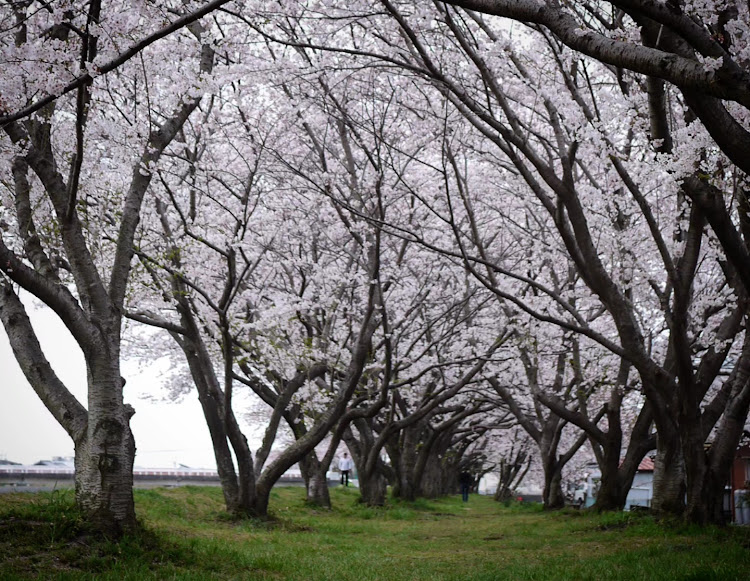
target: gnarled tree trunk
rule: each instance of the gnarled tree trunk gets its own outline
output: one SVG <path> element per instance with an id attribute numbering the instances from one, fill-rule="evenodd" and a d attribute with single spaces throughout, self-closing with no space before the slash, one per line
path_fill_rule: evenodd
<path id="1" fill-rule="evenodd" d="M 319 460 L 315 450 L 311 450 L 299 463 L 301 473 L 305 482 L 306 492 L 306 504 L 331 509 L 331 502 L 326 473 L 328 466 L 326 463 Z"/>
<path id="2" fill-rule="evenodd" d="M 397 472 L 398 486 L 393 489 L 393 496 L 406 500 L 411 501 L 416 499 L 418 492 L 418 484 L 415 480 L 414 470 L 418 460 L 418 448 L 423 443 L 421 439 L 423 428 L 423 422 L 418 422 L 413 425 L 407 427 L 403 429 L 400 436 L 398 462 L 399 466 Z"/>
<path id="3" fill-rule="evenodd" d="M 544 508 L 547 510 L 556 510 L 564 507 L 565 503 L 565 498 L 562 489 L 562 466 L 554 459 L 550 459 L 545 462 L 543 496 L 542 494 Z"/>
<path id="4" fill-rule="evenodd" d="M 676 434 L 669 435 L 659 432 L 657 436 L 657 448 L 654 463 L 653 494 L 652 507 L 655 512 L 678 516 L 683 516 L 685 508 L 685 497 L 686 489 L 684 464 L 679 443 L 679 439 Z"/>
<path id="5" fill-rule="evenodd" d="M 119 350 L 116 345 L 109 345 L 108 349 L 87 357 L 88 379 L 88 423 L 85 437 L 75 443 L 75 492 L 77 502 L 95 528 L 118 536 L 123 532 L 134 529 L 136 525 L 132 488 L 135 445 L 129 422 L 133 412 L 131 407 L 123 403 L 122 396 L 123 381 L 119 372 Z M 108 356 L 113 350 L 115 357 Z"/>
<path id="6" fill-rule="evenodd" d="M 387 492 L 387 481 L 384 475 L 379 471 L 375 470 L 365 475 L 359 472 L 359 484 L 361 497 L 361 501 L 366 505 L 372 507 L 376 507 L 385 505 Z"/>

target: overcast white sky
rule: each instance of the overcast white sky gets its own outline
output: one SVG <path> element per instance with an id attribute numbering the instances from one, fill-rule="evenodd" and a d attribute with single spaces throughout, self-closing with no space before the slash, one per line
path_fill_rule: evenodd
<path id="1" fill-rule="evenodd" d="M 145 467 L 170 467 L 183 464 L 193 467 L 216 468 L 209 436 L 196 393 L 192 393 L 178 403 L 153 400 L 164 395 L 158 371 L 151 369 L 139 370 L 138 365 L 125 363 L 123 367 L 123 375 L 127 380 L 125 399 L 137 410 L 131 421 L 137 448 L 135 465 Z M 47 410 L 26 381 L 14 357 L 4 330 L 0 323 L 0 458 L 27 464 L 57 456 L 73 456 L 72 441 Z M 40 308 L 31 307 L 29 312 L 43 348 L 56 372 L 84 406 L 86 405 L 86 376 L 83 356 L 67 330 L 55 315 Z"/>

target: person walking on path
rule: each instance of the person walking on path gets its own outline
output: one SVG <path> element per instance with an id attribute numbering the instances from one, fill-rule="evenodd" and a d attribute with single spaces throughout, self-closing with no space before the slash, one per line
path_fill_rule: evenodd
<path id="1" fill-rule="evenodd" d="M 459 478 L 459 482 L 463 501 L 466 502 L 468 501 L 469 492 L 472 484 L 473 484 L 473 476 L 467 471 L 465 470 L 460 473 Z"/>
<path id="2" fill-rule="evenodd" d="M 353 467 L 353 461 L 348 457 L 348 453 L 344 452 L 342 458 L 340 458 L 338 465 L 341 476 L 341 484 L 348 487 L 349 479 L 349 474 Z"/>

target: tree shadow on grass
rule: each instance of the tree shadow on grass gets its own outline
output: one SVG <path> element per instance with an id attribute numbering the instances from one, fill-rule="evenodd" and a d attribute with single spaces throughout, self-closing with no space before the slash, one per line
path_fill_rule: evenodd
<path id="1" fill-rule="evenodd" d="M 157 533 L 141 525 L 136 529 L 115 541 L 90 531 L 77 508 L 71 491 L 56 491 L 49 494 L 38 495 L 31 502 L 20 502 L 0 512 L 0 578 L 53 577 L 66 573 L 84 572 L 90 574 L 121 568 L 150 571 L 163 567 L 173 570 L 194 567 L 200 563 L 200 558 L 189 549 L 163 538 Z"/>

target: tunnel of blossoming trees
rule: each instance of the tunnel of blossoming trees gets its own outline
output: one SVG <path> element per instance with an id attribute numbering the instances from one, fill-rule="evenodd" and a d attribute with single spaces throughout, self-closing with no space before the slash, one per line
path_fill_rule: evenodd
<path id="1" fill-rule="evenodd" d="M 137 527 L 132 490 L 135 446 L 120 366 L 125 359 L 169 357 L 172 384 L 200 399 L 228 512 L 265 516 L 272 486 L 298 463 L 310 502 L 330 506 L 326 476 L 346 449 L 354 461 L 363 502 L 380 506 L 389 494 L 410 500 L 455 492 L 460 472 L 497 477 L 499 499 L 509 498 L 521 482 L 539 482 L 545 508 L 560 508 L 587 464 L 601 473 L 595 509 L 622 510 L 641 461 L 653 459 L 653 510 L 702 524 L 725 522 L 724 493 L 750 407 L 750 340 L 746 333 L 750 279 L 750 21 L 747 2 L 474 0 L 445 2 L 373 0 L 123 2 L 18 0 L 0 6 L 0 318 L 26 380 L 75 444 L 76 501 L 94 527 L 115 534 Z M 88 400 L 80 402 L 54 372 L 33 330 L 21 292 L 47 306 L 69 329 L 86 360 Z M 248 440 L 251 428 L 263 434 L 257 444 Z"/>

